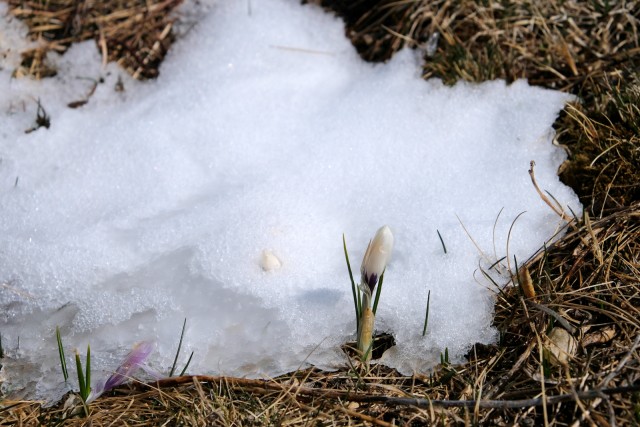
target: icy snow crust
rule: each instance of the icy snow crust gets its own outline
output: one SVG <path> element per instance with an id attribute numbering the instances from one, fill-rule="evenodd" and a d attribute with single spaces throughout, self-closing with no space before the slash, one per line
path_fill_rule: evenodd
<path id="1" fill-rule="evenodd" d="M 430 370 L 446 347 L 457 362 L 474 342 L 494 342 L 497 333 L 491 327 L 493 295 L 478 269 L 506 255 L 507 230 L 521 211 L 510 237 L 509 257 L 524 261 L 557 231 L 560 221 L 536 194 L 527 174 L 530 159 L 537 162 L 537 180 L 561 202 L 579 211 L 578 199 L 555 175 L 565 153 L 552 144 L 552 124 L 568 95 L 517 82 L 509 86 L 501 81 L 445 87 L 439 80 L 421 81 L 417 54 L 403 50 L 387 65 L 363 63 L 345 37 L 343 22 L 319 9 L 284 0 L 252 2 L 230 1 L 214 3 L 195 28 L 173 47 L 156 82 L 134 83 L 112 64 L 103 69 L 94 43 L 77 45 L 56 61 L 58 77 L 39 82 L 9 78 L 20 57 L 10 48 L 24 30 L 16 21 L 0 23 L 0 48 L 6 56 L 0 79 L 0 332 L 7 355 L 36 367 L 27 373 L 7 365 L 8 391 L 36 381 L 35 396 L 48 398 L 60 382 L 54 331 L 59 324 L 67 349 L 92 347 L 94 369 L 111 370 L 137 340 L 155 340 L 158 344 L 150 364 L 163 371 L 172 363 L 183 319 L 188 318 L 183 358 L 195 351 L 190 372 L 250 376 L 274 376 L 311 363 L 327 369 L 346 364 L 339 345 L 355 337 L 352 296 L 342 250 L 344 232 L 356 271 L 367 243 L 379 226 L 389 224 L 397 242 L 386 274 L 376 327 L 394 334 L 398 346 L 385 355 L 382 362 L 405 373 Z M 38 97 L 51 118 L 51 128 L 24 133 L 34 122 Z M 280 259 L 283 267 L 266 273 L 259 266 L 264 249 Z M 65 104 L 85 97 L 98 78 L 104 78 L 85 107 L 70 110 Z M 432 290 L 428 334 L 421 336 L 428 290 Z M 457 214 L 487 257 L 482 257 L 455 217 Z M 119 77 L 124 82 L 125 92 L 113 90 Z M 448 250 L 445 255 L 436 231 L 440 231 Z"/>

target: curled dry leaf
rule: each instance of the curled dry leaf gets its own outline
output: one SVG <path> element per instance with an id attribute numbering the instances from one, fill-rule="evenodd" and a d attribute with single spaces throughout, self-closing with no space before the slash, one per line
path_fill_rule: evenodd
<path id="1" fill-rule="evenodd" d="M 612 340 L 617 334 L 616 330 L 614 326 L 609 326 L 585 335 L 581 341 L 582 346 L 585 347 L 596 344 L 603 344 L 608 342 Z"/>
<path id="2" fill-rule="evenodd" d="M 547 336 L 544 345 L 544 351 L 547 358 L 552 365 L 566 365 L 575 354 L 577 349 L 577 341 L 565 328 L 555 327 L 551 331 Z"/>
<path id="3" fill-rule="evenodd" d="M 518 273 L 518 279 L 521 287 L 526 298 L 536 302 L 536 296 L 535 291 L 530 273 L 527 267 L 523 265 L 520 269 Z"/>

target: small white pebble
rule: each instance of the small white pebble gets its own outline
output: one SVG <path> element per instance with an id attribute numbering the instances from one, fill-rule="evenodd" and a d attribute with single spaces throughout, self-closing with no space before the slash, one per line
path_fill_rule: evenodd
<path id="1" fill-rule="evenodd" d="M 271 252 L 272 251 L 264 250 L 262 252 L 260 263 L 261 266 L 264 271 L 271 271 L 276 270 L 281 268 L 282 264 L 278 257 Z"/>

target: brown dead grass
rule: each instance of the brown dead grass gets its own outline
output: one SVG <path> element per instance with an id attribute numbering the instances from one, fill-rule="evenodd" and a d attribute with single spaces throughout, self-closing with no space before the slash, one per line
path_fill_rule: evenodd
<path id="1" fill-rule="evenodd" d="M 431 376 L 406 376 L 377 365 L 368 374 L 358 367 L 330 373 L 310 369 L 267 381 L 207 377 L 168 379 L 157 385 L 124 387 L 92 403 L 89 418 L 72 416 L 74 406 L 44 408 L 37 402 L 3 402 L 0 408 L 0 425 L 401 425 L 600 425 L 640 425 L 640 185 L 640 49 L 638 33 L 640 6 L 637 1 L 536 1 L 316 0 L 345 19 L 347 34 L 365 60 L 384 61 L 404 45 L 423 50 L 425 56 L 424 77 L 440 77 L 446 82 L 528 78 L 531 83 L 576 94 L 580 101 L 567 106 L 555 125 L 558 142 L 570 156 L 558 173 L 578 193 L 587 213 L 571 221 L 567 235 L 525 263 L 536 295 L 498 283 L 495 323 L 501 335 L 499 344 L 471 348 L 467 364 L 439 366 Z M 166 12 L 180 2 L 95 2 L 83 1 L 11 2 L 13 13 L 28 21 L 33 36 L 47 40 L 53 50 L 62 50 L 76 40 L 94 38 L 109 60 L 118 61 L 136 77 L 153 77 L 171 39 L 171 21 Z M 559 326 L 569 331 L 579 344 L 565 365 L 553 365 L 544 351 L 550 330 Z M 25 62 L 25 74 L 44 77 L 31 69 L 33 62 Z M 438 43 L 430 50 L 427 45 L 438 33 Z"/>
<path id="2" fill-rule="evenodd" d="M 22 67 L 14 72 L 18 76 L 28 76 L 39 78 L 55 75 L 56 71 L 46 60 L 46 56 L 49 51 L 62 53 L 73 43 L 86 40 L 94 39 L 103 56 L 103 60 L 116 62 L 136 78 L 144 79 L 157 77 L 159 66 L 173 40 L 172 30 L 174 21 L 171 13 L 183 0 L 119 0 L 115 1 L 57 0 L 38 1 L 8 0 L 13 15 L 23 20 L 28 24 L 30 37 L 41 42 L 40 47 L 23 53 Z"/>
<path id="3" fill-rule="evenodd" d="M 640 353 L 638 346 L 640 335 L 640 204 L 636 204 L 596 220 L 585 218 L 558 242 L 542 251 L 527 264 L 535 285 L 537 304 L 525 297 L 518 287 L 510 288 L 500 295 L 496 307 L 495 324 L 501 332 L 501 342 L 496 351 L 503 359 L 496 367 L 487 384 L 485 397 L 490 398 L 512 399 L 535 395 L 544 391 L 548 396 L 627 385 L 640 386 Z M 547 421 L 557 425 L 570 424 L 577 421 L 598 425 L 615 425 L 616 418 L 619 423 L 640 422 L 640 409 L 637 391 L 585 402 L 578 400 L 562 406 L 550 408 Z M 540 343 L 553 327 L 560 326 L 560 320 L 568 323 L 567 327 L 578 341 L 578 351 L 569 360 L 566 366 L 552 366 L 540 353 Z M 537 422 L 543 422 L 539 412 Z"/>

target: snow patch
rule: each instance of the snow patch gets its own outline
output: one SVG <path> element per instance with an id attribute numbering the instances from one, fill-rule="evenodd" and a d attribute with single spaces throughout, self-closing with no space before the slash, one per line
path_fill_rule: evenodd
<path id="1" fill-rule="evenodd" d="M 184 318 L 188 318 L 183 357 L 194 351 L 191 372 L 257 377 L 278 375 L 310 363 L 329 370 L 346 364 L 339 345 L 355 337 L 355 320 L 341 237 L 344 232 L 355 270 L 377 227 L 388 223 L 396 237 L 394 253 L 386 273 L 376 327 L 393 334 L 398 344 L 383 357 L 383 363 L 407 373 L 432 369 L 445 347 L 456 363 L 475 342 L 492 343 L 497 335 L 491 325 L 494 300 L 491 285 L 478 271 L 506 255 L 524 261 L 559 230 L 560 220 L 538 197 L 527 174 L 530 159 L 537 161 L 536 176 L 543 187 L 576 212 L 581 208 L 573 192 L 559 182 L 555 172 L 566 155 L 552 143 L 552 124 L 569 96 L 529 85 L 524 81 L 444 86 L 440 81 L 420 79 L 420 62 L 412 51 L 402 51 L 386 64 L 363 63 L 345 37 L 343 22 L 319 9 L 284 0 L 252 2 L 251 15 L 243 2 L 215 2 L 192 30 L 171 49 L 157 82 L 135 83 L 113 64 L 102 69 L 98 51 L 92 41 L 73 46 L 63 57 L 53 58 L 59 75 L 41 82 L 10 78 L 14 62 L 7 61 L 0 73 L 0 333 L 7 355 L 33 367 L 27 375 L 7 364 L 7 391 L 28 387 L 33 397 L 55 399 L 61 392 L 54 327 L 60 326 L 66 346 L 84 349 L 90 342 L 96 369 L 112 370 L 136 341 L 155 340 L 158 349 L 149 359 L 156 369 L 169 371 Z M 24 29 L 5 17 L 0 23 L 0 52 L 24 34 Z M 36 117 L 37 98 L 50 117 L 51 127 L 24 134 Z M 428 290 L 431 296 L 428 334 L 421 336 Z M 86 97 L 96 87 L 86 106 L 70 110 L 66 104 Z M 457 215 L 486 256 L 481 256 L 456 217 Z M 515 218 L 526 210 L 514 226 L 506 254 L 507 232 Z M 120 80 L 126 91 L 114 90 Z M 445 255 L 437 231 L 448 249 Z"/>

